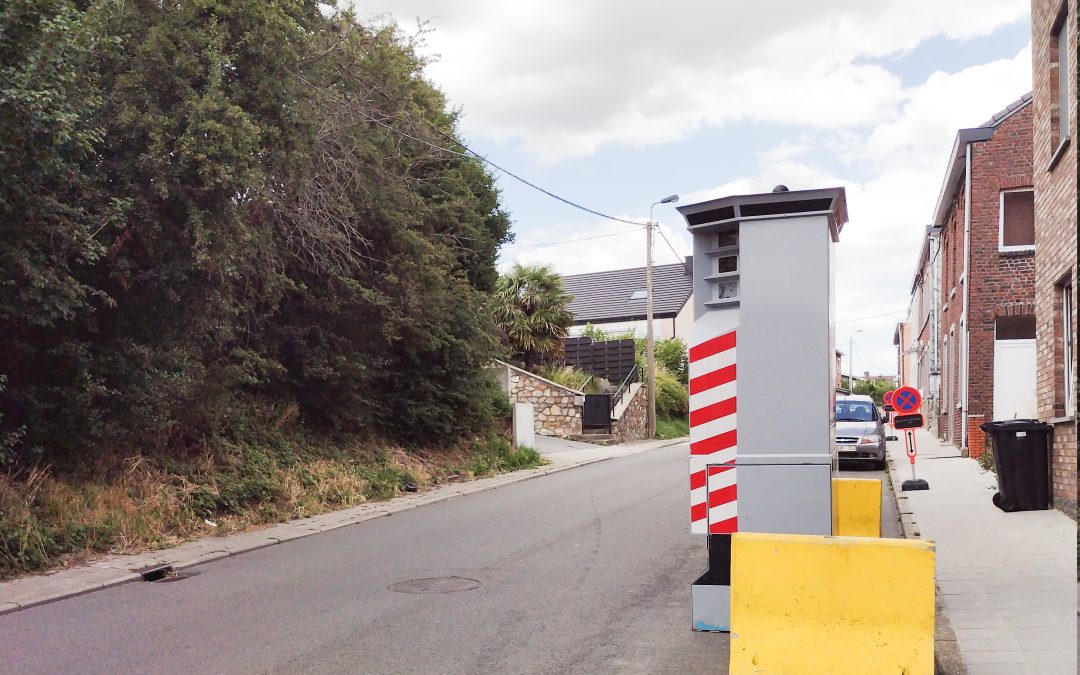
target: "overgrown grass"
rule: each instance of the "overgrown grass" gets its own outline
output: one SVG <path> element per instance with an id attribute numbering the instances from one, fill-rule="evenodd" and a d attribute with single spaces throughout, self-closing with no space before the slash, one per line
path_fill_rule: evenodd
<path id="1" fill-rule="evenodd" d="M 474 444 L 473 451 L 473 457 L 467 466 L 469 473 L 476 477 L 491 475 L 496 473 L 536 467 L 544 463 L 543 458 L 537 450 L 527 446 L 520 446 L 515 449 L 507 439 L 503 437 L 491 436 L 485 444 Z"/>
<path id="2" fill-rule="evenodd" d="M 455 448 L 438 451 L 407 451 L 394 447 L 375 447 L 358 441 L 332 445 L 311 439 L 288 440 L 278 435 L 259 445 L 235 445 L 180 460 L 153 461 L 139 455 L 116 461 L 82 477 L 63 476 L 46 467 L 34 467 L 14 475 L 0 475 L 0 578 L 59 567 L 102 553 L 128 553 L 165 548 L 196 537 L 227 534 L 253 526 L 275 523 L 392 497 L 405 490 L 540 465 L 542 458 L 533 448 L 513 449 L 504 436 L 493 434 Z"/>
<path id="3" fill-rule="evenodd" d="M 683 417 L 657 417 L 656 436 L 659 439 L 673 439 L 687 436 L 689 433 L 689 422 L 687 418 Z"/>
<path id="4" fill-rule="evenodd" d="M 591 394 L 601 393 L 604 383 L 600 378 L 593 377 L 588 373 L 569 365 L 561 367 L 551 367 L 547 366 L 539 368 L 537 374 L 544 378 L 571 389 Z"/>
<path id="5" fill-rule="evenodd" d="M 983 452 L 976 460 L 980 467 L 985 470 L 996 472 L 996 468 L 992 444 L 987 443 L 984 448 Z"/>

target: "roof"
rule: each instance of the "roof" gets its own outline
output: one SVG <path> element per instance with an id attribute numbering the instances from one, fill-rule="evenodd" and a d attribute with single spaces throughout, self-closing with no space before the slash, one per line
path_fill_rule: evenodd
<path id="1" fill-rule="evenodd" d="M 932 224 L 937 225 L 943 224 L 952 200 L 964 171 L 966 147 L 969 143 L 984 141 L 993 137 L 994 131 L 1010 117 L 1032 103 L 1032 93 L 1028 92 L 995 114 L 986 122 L 978 127 L 969 129 L 960 129 L 957 133 L 949 158 L 949 162 L 944 180 L 935 207 Z"/>
<path id="2" fill-rule="evenodd" d="M 574 297 L 568 308 L 574 316 L 575 323 L 644 320 L 646 313 L 646 302 L 644 298 L 630 300 L 636 291 L 644 291 L 646 272 L 644 267 L 616 270 L 568 276 L 564 277 L 565 291 Z M 690 298 L 693 288 L 693 277 L 682 263 L 653 266 L 653 306 L 655 318 L 675 317 Z"/>
<path id="3" fill-rule="evenodd" d="M 783 186 L 778 186 L 773 192 L 745 195 L 735 195 L 675 208 L 686 220 L 689 230 L 711 230 L 733 222 L 751 222 L 755 220 L 805 216 L 811 214 L 827 214 L 834 241 L 838 240 L 839 232 L 847 221 L 846 193 L 843 187 L 792 191 Z"/>

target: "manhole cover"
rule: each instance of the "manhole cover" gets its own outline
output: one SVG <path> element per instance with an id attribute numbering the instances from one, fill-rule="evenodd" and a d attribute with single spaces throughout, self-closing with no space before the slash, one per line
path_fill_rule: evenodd
<path id="1" fill-rule="evenodd" d="M 395 583 L 388 588 L 396 592 L 416 594 L 425 593 L 449 593 L 472 590 L 478 588 L 481 584 L 480 580 L 458 577 L 437 577 L 411 580 Z"/>

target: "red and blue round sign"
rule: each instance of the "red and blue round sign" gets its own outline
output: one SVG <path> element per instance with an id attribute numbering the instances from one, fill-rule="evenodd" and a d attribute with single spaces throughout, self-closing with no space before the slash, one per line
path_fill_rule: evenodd
<path id="1" fill-rule="evenodd" d="M 889 391 L 885 392 L 883 396 L 883 403 L 886 405 L 892 405 L 892 401 L 895 391 L 890 389 Z"/>
<path id="2" fill-rule="evenodd" d="M 915 413 L 921 407 L 922 398 L 918 390 L 913 387 L 908 386 L 904 386 L 895 390 L 891 400 L 891 404 L 896 412 L 903 414 Z"/>

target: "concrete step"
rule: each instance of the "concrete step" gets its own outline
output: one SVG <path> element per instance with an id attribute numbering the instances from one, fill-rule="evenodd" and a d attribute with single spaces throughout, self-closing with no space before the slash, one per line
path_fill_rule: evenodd
<path id="1" fill-rule="evenodd" d="M 581 434 L 571 435 L 570 440 L 605 446 L 614 443 L 614 438 L 611 434 L 603 433 L 592 433 L 586 432 Z"/>

